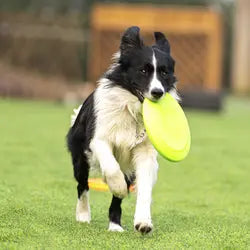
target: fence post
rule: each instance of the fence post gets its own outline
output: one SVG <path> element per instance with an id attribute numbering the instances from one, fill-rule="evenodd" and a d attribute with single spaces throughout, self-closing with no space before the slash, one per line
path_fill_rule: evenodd
<path id="1" fill-rule="evenodd" d="M 232 85 L 234 93 L 241 94 L 245 94 L 250 92 L 250 51 L 250 28 L 249 30 L 250 24 L 250 0 L 236 0 L 236 10 L 234 30 L 234 51 L 232 63 L 232 68 L 233 72 L 232 77 Z"/>

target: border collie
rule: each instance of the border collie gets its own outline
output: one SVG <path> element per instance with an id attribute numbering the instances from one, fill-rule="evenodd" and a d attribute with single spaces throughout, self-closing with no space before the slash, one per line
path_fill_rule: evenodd
<path id="1" fill-rule="evenodd" d="M 139 34 L 139 27 L 134 26 L 127 29 L 121 38 L 120 49 L 114 56 L 112 65 L 99 81 L 96 89 L 75 112 L 72 118 L 72 124 L 67 136 L 68 148 L 71 154 L 74 171 L 74 176 L 78 183 L 77 189 L 78 193 L 78 199 L 76 209 L 76 220 L 80 222 L 90 222 L 91 218 L 89 199 L 88 177 L 90 168 L 97 167 L 101 169 L 103 177 L 113 195 L 112 201 L 109 210 L 109 231 L 123 231 L 121 224 L 121 206 L 122 200 L 128 193 L 129 186 L 136 180 L 136 186 L 137 198 L 134 219 L 134 228 L 141 233 L 149 233 L 153 228 L 150 211 L 152 190 L 157 178 L 158 165 L 157 160 L 157 153 L 147 137 L 143 123 L 141 110 L 143 101 L 145 97 L 157 102 L 167 91 L 177 99 L 176 84 L 176 79 L 174 75 L 174 61 L 170 54 L 170 46 L 168 41 L 161 32 L 154 32 L 155 44 L 151 46 L 145 46 Z"/>

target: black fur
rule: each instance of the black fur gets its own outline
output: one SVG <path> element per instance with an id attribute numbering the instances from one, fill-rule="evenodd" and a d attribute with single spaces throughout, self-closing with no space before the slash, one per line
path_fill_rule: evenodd
<path id="1" fill-rule="evenodd" d="M 153 75 L 152 55 L 154 51 L 157 62 L 157 77 L 161 82 L 166 92 L 174 88 L 174 83 L 176 82 L 176 78 L 174 75 L 174 69 L 175 63 L 170 54 L 170 48 L 169 43 L 165 36 L 160 32 L 155 32 L 155 37 L 156 43 L 152 46 L 145 46 L 139 34 L 139 27 L 133 26 L 126 31 L 122 37 L 120 47 L 121 55 L 118 64 L 114 71 L 109 72 L 104 76 L 115 84 L 121 86 L 137 96 L 142 103 L 144 99 L 144 93 L 148 90 L 149 84 L 152 79 Z"/>
<path id="2" fill-rule="evenodd" d="M 113 195 L 111 203 L 109 210 L 109 220 L 119 225 L 121 225 L 121 219 L 122 211 L 121 207 L 122 199 L 118 198 Z M 134 181 L 135 179 L 135 175 L 131 175 L 129 179 L 126 175 L 125 178 L 125 180 L 127 184 L 128 192 L 131 185 Z"/>
<path id="3" fill-rule="evenodd" d="M 93 136 L 95 125 L 95 119 L 94 108 L 93 110 L 94 105 L 93 92 L 86 100 L 83 104 L 81 109 L 74 124 L 70 129 L 68 133 L 67 138 L 68 148 L 71 153 L 72 160 L 74 172 L 74 176 L 78 183 L 77 189 L 78 191 L 78 196 L 79 198 L 84 191 L 89 189 L 88 184 L 89 165 L 87 160 L 87 156 L 83 153 L 86 151 L 90 151 L 89 146 L 90 141 Z"/>
<path id="4" fill-rule="evenodd" d="M 121 217 L 122 211 L 121 207 L 122 199 L 118 198 L 113 195 L 111 204 L 109 210 L 109 220 L 116 224 L 121 225 Z"/>

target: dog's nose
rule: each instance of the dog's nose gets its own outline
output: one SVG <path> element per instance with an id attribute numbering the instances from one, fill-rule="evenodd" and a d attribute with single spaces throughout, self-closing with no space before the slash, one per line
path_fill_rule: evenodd
<path id="1" fill-rule="evenodd" d="M 163 93 L 164 93 L 163 90 L 158 88 L 155 88 L 151 90 L 151 94 L 154 98 L 158 99 L 162 97 Z"/>

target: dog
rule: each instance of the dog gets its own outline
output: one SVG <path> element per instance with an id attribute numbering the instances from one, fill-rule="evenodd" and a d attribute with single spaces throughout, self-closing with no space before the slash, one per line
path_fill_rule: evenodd
<path id="1" fill-rule="evenodd" d="M 77 187 L 78 195 L 76 210 L 76 221 L 90 223 L 91 217 L 89 198 L 88 176 L 90 168 L 99 167 L 104 179 L 113 195 L 109 211 L 109 225 L 108 230 L 122 232 L 121 217 L 122 212 L 121 207 L 122 200 L 128 193 L 129 187 L 135 180 L 137 197 L 134 219 L 134 229 L 144 234 L 149 233 L 153 227 L 151 216 L 151 201 L 152 189 L 156 181 L 158 168 L 157 153 L 147 136 L 142 119 L 142 104 L 145 97 L 155 102 L 162 98 L 166 92 L 170 93 L 174 98 L 179 99 L 176 89 L 176 78 L 174 72 L 175 62 L 170 53 L 170 44 L 162 32 L 154 32 L 155 42 L 154 46 L 145 46 L 140 35 L 140 27 L 133 26 L 127 29 L 122 36 L 119 51 L 114 56 L 111 66 L 99 81 L 96 89 L 75 112 L 72 118 L 72 125 L 67 135 L 67 145 L 71 154 L 75 178 L 78 183 Z"/>

